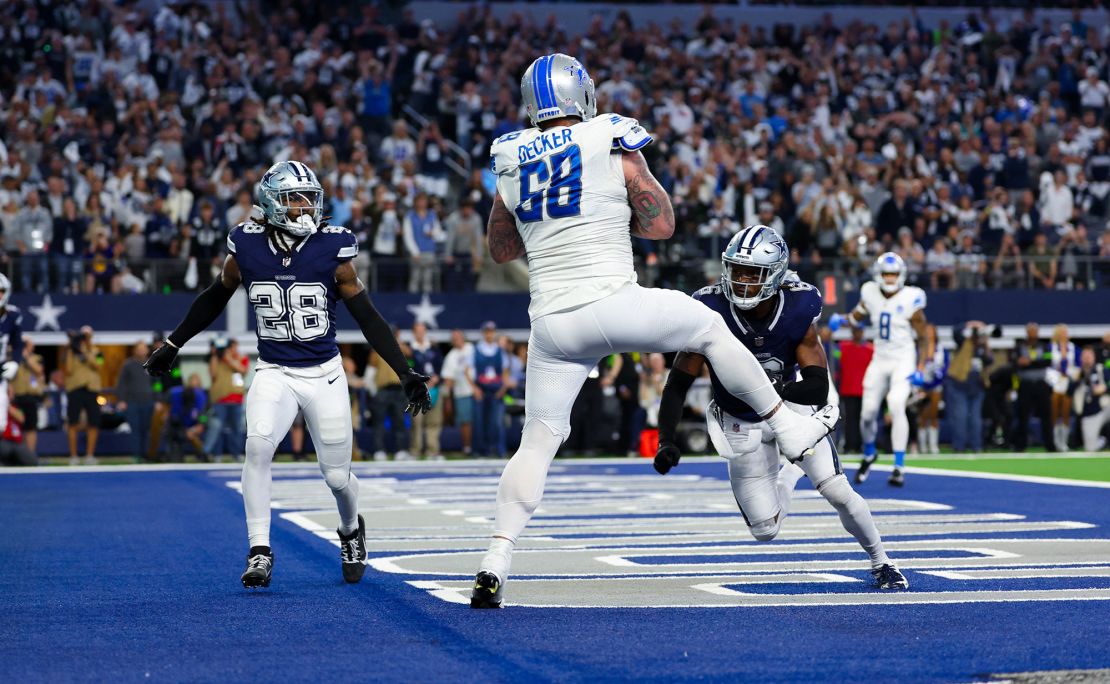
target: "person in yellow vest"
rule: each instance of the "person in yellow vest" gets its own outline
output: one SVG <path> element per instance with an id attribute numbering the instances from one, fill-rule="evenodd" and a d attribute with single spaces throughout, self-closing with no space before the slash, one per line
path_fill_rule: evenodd
<path id="1" fill-rule="evenodd" d="M 38 411 L 43 399 L 46 382 L 42 357 L 34 353 L 34 342 L 28 337 L 24 337 L 23 342 L 24 347 L 23 358 L 12 384 L 13 397 L 13 405 L 23 413 L 23 425 L 24 443 L 32 454 L 37 454 Z"/>
<path id="2" fill-rule="evenodd" d="M 104 357 L 93 344 L 94 330 L 89 326 L 83 326 L 79 332 L 70 333 L 70 345 L 65 356 L 63 367 L 67 397 L 67 424 L 70 464 L 76 466 L 79 462 L 77 454 L 78 434 L 81 429 L 87 429 L 85 464 L 90 465 L 96 464 L 95 453 L 100 417 L 99 393 L 101 389 L 100 367 Z"/>
<path id="3" fill-rule="evenodd" d="M 217 346 L 209 361 L 209 368 L 211 380 L 210 399 L 210 412 L 204 444 L 204 453 L 220 461 L 225 452 L 237 457 L 243 453 L 245 442 L 242 411 L 245 391 L 245 381 L 249 360 L 240 354 L 237 341 L 231 340 Z"/>

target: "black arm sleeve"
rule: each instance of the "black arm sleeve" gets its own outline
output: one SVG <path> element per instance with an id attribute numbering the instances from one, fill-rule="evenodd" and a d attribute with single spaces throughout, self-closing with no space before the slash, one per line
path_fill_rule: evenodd
<path id="1" fill-rule="evenodd" d="M 828 369 L 820 366 L 807 366 L 801 369 L 802 380 L 786 384 L 781 393 L 783 399 L 794 403 L 806 405 L 824 405 L 828 400 L 829 384 Z"/>
<path id="2" fill-rule="evenodd" d="M 192 338 L 210 326 L 225 308 L 235 291 L 224 286 L 221 280 L 217 279 L 213 284 L 196 297 L 184 319 L 167 338 L 173 346 L 180 348 Z"/>
<path id="3" fill-rule="evenodd" d="M 674 442 L 677 425 L 682 416 L 686 395 L 696 378 L 692 375 L 674 367 L 669 375 L 661 398 L 658 419 L 658 425 L 660 442 Z"/>
<path id="4" fill-rule="evenodd" d="M 358 324 L 365 338 L 370 345 L 399 376 L 403 376 L 410 368 L 407 361 L 394 336 L 392 329 L 373 305 L 366 290 L 362 290 L 360 293 L 343 301 Z"/>

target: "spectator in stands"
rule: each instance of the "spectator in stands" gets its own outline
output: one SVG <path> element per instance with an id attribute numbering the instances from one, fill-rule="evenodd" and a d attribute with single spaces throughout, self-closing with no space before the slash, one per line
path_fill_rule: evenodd
<path id="1" fill-rule="evenodd" d="M 48 252 L 53 236 L 53 218 L 49 210 L 40 204 L 39 192 L 32 190 L 26 196 L 26 205 L 21 211 L 17 220 L 17 231 L 15 235 L 15 245 L 18 250 L 21 270 L 22 291 L 27 292 L 35 290 L 41 293 L 47 291 L 49 284 L 49 262 Z"/>
<path id="2" fill-rule="evenodd" d="M 208 362 L 211 381 L 209 396 L 210 408 L 203 445 L 203 453 L 206 460 L 211 457 L 220 462 L 225 453 L 239 458 L 244 453 L 245 443 L 243 409 L 246 383 L 245 379 L 249 365 L 249 359 L 239 352 L 238 342 L 234 339 L 218 341 Z"/>
<path id="3" fill-rule="evenodd" d="M 85 261 L 84 268 L 86 275 L 85 294 L 118 294 L 121 290 L 120 272 L 117 267 L 117 259 L 122 250 L 121 244 L 114 247 L 109 243 L 109 234 L 103 230 L 99 230 L 86 250 L 84 257 Z"/>
<path id="4" fill-rule="evenodd" d="M 378 290 L 391 291 L 404 288 L 404 267 L 401 263 L 402 233 L 402 221 L 396 209 L 396 197 L 383 187 L 379 187 L 378 199 L 381 212 L 378 217 L 373 244 L 374 260 L 378 262 L 376 269 L 378 276 Z"/>
<path id="5" fill-rule="evenodd" d="M 79 214 L 76 202 L 71 196 L 63 200 L 62 214 L 54 220 L 53 235 L 50 249 L 56 276 L 57 289 L 69 294 L 81 292 L 82 263 L 83 254 L 87 248 L 85 237 L 88 227 L 88 221 Z"/>
<path id="6" fill-rule="evenodd" d="M 403 223 L 403 236 L 407 254 L 410 260 L 409 292 L 414 293 L 432 291 L 437 272 L 436 257 L 439 245 L 443 242 L 444 236 L 437 214 L 429 205 L 428 196 L 422 193 L 416 196 L 413 209 L 406 213 Z"/>
<path id="7" fill-rule="evenodd" d="M 505 436 L 503 396 L 508 390 L 510 364 L 506 354 L 497 342 L 497 325 L 492 321 L 487 321 L 481 326 L 482 339 L 474 345 L 472 366 L 475 380 L 474 396 L 475 402 L 475 421 L 474 452 L 479 455 L 501 458 L 505 456 Z"/>
<path id="8" fill-rule="evenodd" d="M 885 202 L 879 212 L 876 222 L 876 230 L 877 236 L 880 241 L 893 243 L 900 227 L 912 227 L 915 223 L 915 214 L 913 206 L 908 197 L 908 187 L 906 181 L 895 181 L 893 196 Z"/>
<path id="9" fill-rule="evenodd" d="M 34 343 L 29 336 L 23 335 L 23 354 L 19 369 L 12 383 L 13 405 L 23 413 L 23 429 L 24 443 L 31 454 L 37 454 L 37 441 L 39 426 L 39 409 L 42 404 L 46 385 L 46 381 L 42 357 L 34 352 Z"/>
<path id="10" fill-rule="evenodd" d="M 974 234 L 967 232 L 960 234 L 960 242 L 955 255 L 956 265 L 956 282 L 955 287 L 959 289 L 977 289 L 982 287 L 987 265 L 982 251 L 976 242 Z"/>
<path id="11" fill-rule="evenodd" d="M 86 454 L 84 460 L 85 465 L 94 465 L 101 411 L 99 401 L 101 386 L 100 367 L 103 362 L 103 355 L 93 343 L 94 331 L 90 326 L 84 326 L 79 331 L 69 332 L 70 342 L 64 354 L 63 366 L 67 405 L 67 427 L 70 465 L 79 465 L 78 450 L 78 434 L 83 428 L 86 432 Z"/>
<path id="12" fill-rule="evenodd" d="M 412 455 L 418 459 L 443 460 L 440 444 L 440 437 L 443 425 L 443 402 L 441 398 L 441 373 L 443 362 L 441 354 L 428 337 L 426 325 L 421 322 L 415 322 L 412 328 L 413 341 L 410 346 L 412 354 L 413 368 L 418 372 L 427 376 L 431 379 L 426 383 L 432 398 L 432 409 L 426 413 L 412 416 Z"/>
<path id="13" fill-rule="evenodd" d="M 926 256 L 926 269 L 932 289 L 953 289 L 956 284 L 955 276 L 956 258 L 949 250 L 947 240 L 939 239 L 934 242 L 933 247 Z"/>
<path id="14" fill-rule="evenodd" d="M 446 234 L 443 250 L 446 267 L 444 287 L 445 291 L 473 291 L 476 274 L 480 271 L 485 252 L 484 237 L 484 227 L 481 218 L 475 210 L 473 200 L 467 196 L 460 200 L 459 208 L 446 218 L 444 223 Z"/>
<path id="15" fill-rule="evenodd" d="M 994 259 L 991 267 L 990 276 L 991 286 L 997 289 L 1009 289 L 1020 287 L 1024 278 L 1025 272 L 1021 254 L 1017 244 L 1011 235 L 1007 234 L 1002 237 L 1002 242 L 997 255 Z"/>
<path id="16" fill-rule="evenodd" d="M 1054 173 L 1052 185 L 1046 189 L 1041 208 L 1041 217 L 1046 229 L 1058 231 L 1071 222 L 1074 211 L 1074 199 L 1072 191 L 1067 183 L 1067 173 L 1061 168 Z"/>
<path id="17" fill-rule="evenodd" d="M 1054 251 L 1048 244 L 1047 234 L 1039 233 L 1034 238 L 1033 244 L 1026 252 L 1023 260 L 1026 266 L 1033 289 L 1054 289 L 1057 273 L 1057 259 Z"/>
<path id="18" fill-rule="evenodd" d="M 116 383 L 116 410 L 124 413 L 130 430 L 133 460 L 137 463 L 145 462 L 148 446 L 150 442 L 154 407 L 154 392 L 151 378 L 142 366 L 149 355 L 149 346 L 143 342 L 139 342 L 132 346 L 130 357 L 124 362 Z"/>
<path id="19" fill-rule="evenodd" d="M 1075 383 L 1074 402 L 1079 418 L 1084 450 L 1089 452 L 1102 451 L 1107 443 L 1101 436 L 1103 428 L 1110 420 L 1110 395 L 1107 390 L 1110 383 L 1110 366 L 1099 363 L 1093 346 L 1085 346 L 1081 353 L 1081 364 L 1079 370 L 1079 380 Z"/>
<path id="20" fill-rule="evenodd" d="M 454 422 L 460 431 L 464 456 L 472 452 L 472 428 L 474 413 L 474 392 L 475 388 L 473 363 L 474 353 L 473 346 L 467 342 L 462 331 L 456 329 L 451 332 L 451 348 L 445 357 L 441 370 L 444 386 L 444 393 L 448 395 Z"/>
<path id="21" fill-rule="evenodd" d="M 1018 419 L 1012 442 L 1015 451 L 1025 451 L 1028 442 L 1029 416 L 1035 413 L 1041 424 L 1042 443 L 1048 451 L 1055 451 L 1051 418 L 1050 388 L 1046 381 L 1046 371 L 1051 362 L 1051 348 L 1039 339 L 1039 326 L 1035 323 L 1031 322 L 1026 325 L 1026 338 L 1017 341 L 1012 352 L 1012 364 L 1016 369 L 1018 384 L 1017 411 Z"/>

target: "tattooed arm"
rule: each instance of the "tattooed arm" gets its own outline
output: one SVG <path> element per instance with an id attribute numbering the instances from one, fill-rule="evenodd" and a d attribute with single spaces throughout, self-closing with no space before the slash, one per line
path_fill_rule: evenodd
<path id="1" fill-rule="evenodd" d="M 630 226 L 632 235 L 653 240 L 667 239 L 672 236 L 675 228 L 674 212 L 668 195 L 652 174 L 642 154 L 638 151 L 621 155 L 629 202 L 632 208 L 632 217 Z"/>
<path id="2" fill-rule="evenodd" d="M 525 255 L 525 247 L 516 225 L 515 219 L 498 193 L 495 199 L 487 225 L 487 239 L 489 251 L 495 263 L 502 264 Z"/>

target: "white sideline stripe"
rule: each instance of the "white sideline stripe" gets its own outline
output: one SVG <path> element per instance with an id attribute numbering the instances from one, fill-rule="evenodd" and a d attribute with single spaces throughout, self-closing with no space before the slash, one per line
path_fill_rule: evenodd
<path id="1" fill-rule="evenodd" d="M 970 581 L 976 580 L 1013 579 L 1044 579 L 1074 577 L 1100 577 L 1110 575 L 1110 566 L 1104 565 L 1090 565 L 1085 567 L 1058 567 L 1050 566 L 1038 568 L 973 568 L 961 572 L 951 571 L 935 571 L 915 570 L 921 574 L 932 575 L 946 579 Z"/>

